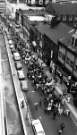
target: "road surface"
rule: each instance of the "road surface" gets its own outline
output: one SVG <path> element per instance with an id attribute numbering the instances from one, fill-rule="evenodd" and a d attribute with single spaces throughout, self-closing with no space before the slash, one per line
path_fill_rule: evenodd
<path id="1" fill-rule="evenodd" d="M 14 88 L 11 76 L 11 73 L 8 60 L 7 54 L 5 46 L 5 41 L 4 43 L 3 35 L 0 34 L 0 40 L 1 56 L 2 67 L 3 79 L 4 79 L 3 83 L 4 87 L 5 103 L 6 109 L 5 107 L 6 123 L 7 131 L 7 135 L 13 134 L 14 135 L 23 135 L 23 132 L 21 122 L 18 108 L 16 99 L 14 91 Z"/>

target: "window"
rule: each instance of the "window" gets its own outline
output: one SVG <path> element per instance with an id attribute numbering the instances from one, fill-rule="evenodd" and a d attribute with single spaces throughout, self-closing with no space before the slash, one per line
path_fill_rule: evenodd
<path id="1" fill-rule="evenodd" d="M 77 22 L 77 16 L 75 16 L 74 19 L 75 22 Z"/>
<path id="2" fill-rule="evenodd" d="M 58 55 L 58 56 L 62 58 L 64 61 L 65 59 L 65 55 L 63 50 L 63 53 L 60 49 Z"/>
<path id="3" fill-rule="evenodd" d="M 69 21 L 70 23 L 73 19 L 73 16 L 69 16 Z"/>
<path id="4" fill-rule="evenodd" d="M 66 61 L 66 63 L 69 64 L 70 62 L 69 58 L 67 56 Z"/>
<path id="5" fill-rule="evenodd" d="M 65 60 L 65 56 L 66 55 L 62 54 L 62 59 Z"/>
<path id="6" fill-rule="evenodd" d="M 77 65 L 75 65 L 74 70 L 77 71 Z"/>
<path id="7" fill-rule="evenodd" d="M 60 52 L 59 51 L 58 56 L 62 58 L 62 53 Z"/>
<path id="8" fill-rule="evenodd" d="M 74 63 L 74 62 L 70 60 L 70 65 L 73 69 Z"/>
<path id="9" fill-rule="evenodd" d="M 58 56 L 58 60 L 62 63 L 64 63 L 65 59 L 65 55 L 61 52 L 59 50 Z"/>
<path id="10" fill-rule="evenodd" d="M 67 20 L 67 17 L 65 16 L 63 16 L 62 20 L 65 21 Z"/>
<path id="11" fill-rule="evenodd" d="M 61 19 L 61 17 L 59 16 L 57 16 L 57 21 L 60 21 Z"/>

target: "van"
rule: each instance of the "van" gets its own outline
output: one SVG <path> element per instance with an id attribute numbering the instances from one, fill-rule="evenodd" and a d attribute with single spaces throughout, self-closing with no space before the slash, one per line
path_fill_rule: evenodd
<path id="1" fill-rule="evenodd" d="M 22 65 L 21 61 L 16 61 L 15 65 L 17 70 L 18 70 L 22 69 Z"/>
<path id="2" fill-rule="evenodd" d="M 20 55 L 18 52 L 14 52 L 13 55 L 15 61 L 17 61 L 21 60 Z"/>
<path id="3" fill-rule="evenodd" d="M 20 80 L 24 80 L 25 78 L 25 76 L 23 70 L 19 70 L 17 71 L 19 79 Z"/>
<path id="4" fill-rule="evenodd" d="M 45 133 L 41 123 L 39 119 L 35 119 L 37 120 L 32 120 L 32 128 L 34 132 L 35 135 L 45 135 Z"/>
<path id="5" fill-rule="evenodd" d="M 28 81 L 26 80 L 21 80 L 20 84 L 21 86 L 22 91 L 27 92 L 28 90 Z"/>

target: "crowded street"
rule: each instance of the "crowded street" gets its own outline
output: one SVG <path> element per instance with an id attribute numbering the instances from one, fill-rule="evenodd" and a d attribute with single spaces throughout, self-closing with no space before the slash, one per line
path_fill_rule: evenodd
<path id="1" fill-rule="evenodd" d="M 1 72 L 2 80 L 4 85 L 2 90 L 3 90 L 4 97 L 2 97 L 4 101 L 3 111 L 4 111 L 3 121 L 4 121 L 5 135 L 13 135 L 11 134 L 18 135 L 73 135 L 77 135 L 77 109 L 76 105 L 77 97 L 77 83 L 76 79 L 77 71 L 76 73 L 77 63 L 76 52 L 75 48 L 77 35 L 76 30 L 75 31 L 76 26 L 72 27 L 71 25 L 69 26 L 60 20 L 60 23 L 57 17 L 64 17 L 56 14 L 58 14 L 54 5 L 52 9 L 54 14 L 49 15 L 45 9 L 47 5 L 43 2 L 44 6 L 42 9 L 42 5 L 39 9 L 36 2 L 36 7 L 31 8 L 31 2 L 22 9 L 18 9 L 17 5 L 14 10 L 14 4 L 12 13 L 14 14 L 14 18 L 10 18 L 8 15 L 2 14 L 0 16 L 0 41 L 1 39 L 0 47 L 1 55 L 0 59 L 1 63 Z M 72 47 L 67 47 L 68 41 L 70 45 L 72 41 Z M 11 10 L 11 6 L 9 9 Z"/>

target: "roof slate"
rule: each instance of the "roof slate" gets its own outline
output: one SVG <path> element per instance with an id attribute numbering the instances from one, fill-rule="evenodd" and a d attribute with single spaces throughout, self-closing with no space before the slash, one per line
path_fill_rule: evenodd
<path id="1" fill-rule="evenodd" d="M 62 3 L 64 4 L 56 3 L 52 3 L 50 2 L 46 8 L 46 11 L 54 15 L 71 15 L 69 16 L 74 15 L 76 15 L 77 17 L 77 3 Z"/>
<path id="2" fill-rule="evenodd" d="M 47 24 L 42 23 L 40 24 L 39 24 L 36 26 L 37 30 L 41 32 L 43 34 L 44 34 L 50 38 L 53 42 L 57 44 L 57 42 L 61 37 L 65 37 L 65 35 L 68 35 L 70 30 L 71 30 L 71 27 L 70 27 L 63 23 L 59 23 L 59 24 L 52 28 L 51 26 Z"/>

